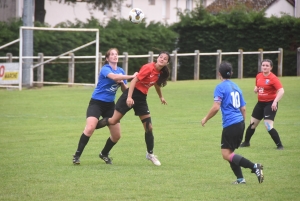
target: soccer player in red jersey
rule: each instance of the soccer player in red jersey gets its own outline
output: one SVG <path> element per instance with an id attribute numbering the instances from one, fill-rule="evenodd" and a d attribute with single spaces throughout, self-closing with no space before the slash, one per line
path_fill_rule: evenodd
<path id="1" fill-rule="evenodd" d="M 159 166 L 161 165 L 160 161 L 157 158 L 153 153 L 154 143 L 154 138 L 153 134 L 152 129 L 151 117 L 147 102 L 147 97 L 148 91 L 150 87 L 154 86 L 162 104 L 167 104 L 167 103 L 162 94 L 161 87 L 166 86 L 168 78 L 169 78 L 170 72 L 167 66 L 170 60 L 170 56 L 168 52 L 161 52 L 158 56 L 157 61 L 146 64 L 142 66 L 138 74 L 130 83 L 129 89 L 125 90 L 118 100 L 116 104 L 114 113 L 111 118 L 104 118 L 99 121 L 96 128 L 97 129 L 104 127 L 108 125 L 114 125 L 120 122 L 120 120 L 129 110 L 134 109 L 135 115 L 139 117 L 144 127 L 145 133 L 145 139 L 147 150 L 146 154 L 146 158 L 151 161 L 154 165 Z M 109 152 L 112 148 L 117 142 L 107 142 L 99 156 L 104 160 L 105 159 L 111 160 L 108 156 Z"/>
<path id="2" fill-rule="evenodd" d="M 273 126 L 276 113 L 278 109 L 278 103 L 281 99 L 283 97 L 284 91 L 283 87 L 280 81 L 276 75 L 271 72 L 273 65 L 272 61 L 268 59 L 264 59 L 261 64 L 261 72 L 257 74 L 256 79 L 256 86 L 254 87 L 254 91 L 258 96 L 258 101 L 253 110 L 250 122 L 250 124 L 247 129 L 244 142 L 241 143 L 240 147 L 250 147 L 250 140 L 255 131 L 255 129 L 262 119 L 264 118 L 264 123 L 267 130 L 276 145 L 278 150 L 283 150 L 283 146 L 278 133 Z"/>

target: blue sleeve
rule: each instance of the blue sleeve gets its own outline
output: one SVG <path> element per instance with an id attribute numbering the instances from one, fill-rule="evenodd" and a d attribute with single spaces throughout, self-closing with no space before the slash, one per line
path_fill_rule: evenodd
<path id="1" fill-rule="evenodd" d="M 214 92 L 214 101 L 221 102 L 222 102 L 223 97 L 223 93 L 220 86 L 221 85 L 217 85 Z"/>
<path id="2" fill-rule="evenodd" d="M 109 73 L 113 73 L 110 68 L 106 67 L 102 67 L 101 72 L 100 70 L 100 75 L 101 73 L 104 77 L 108 77 L 107 76 Z"/>

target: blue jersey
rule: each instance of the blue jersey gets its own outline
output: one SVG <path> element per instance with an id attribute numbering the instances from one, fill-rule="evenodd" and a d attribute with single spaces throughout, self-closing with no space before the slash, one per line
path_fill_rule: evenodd
<path id="1" fill-rule="evenodd" d="M 115 100 L 115 96 L 117 91 L 120 86 L 113 80 L 107 77 L 107 75 L 110 73 L 126 75 L 123 69 L 119 67 L 115 70 L 108 64 L 105 64 L 101 69 L 100 74 L 99 72 L 98 82 L 96 87 L 92 95 L 92 98 L 98 100 L 100 100 L 106 102 L 112 102 Z M 126 84 L 127 84 L 127 81 L 125 80 L 122 81 Z"/>
<path id="2" fill-rule="evenodd" d="M 246 105 L 246 103 L 244 100 L 241 89 L 233 82 L 229 80 L 225 80 L 223 81 L 217 85 L 214 92 L 214 101 L 221 102 L 222 122 L 223 128 L 230 126 L 230 125 L 238 123 L 244 120 L 240 108 Z"/>

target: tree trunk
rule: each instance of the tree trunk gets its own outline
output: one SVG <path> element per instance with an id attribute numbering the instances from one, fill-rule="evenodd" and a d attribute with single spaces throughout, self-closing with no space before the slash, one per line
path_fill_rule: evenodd
<path id="1" fill-rule="evenodd" d="M 44 23 L 45 19 L 45 17 L 46 11 L 44 7 L 45 7 L 45 0 L 35 0 L 35 8 L 34 21 L 37 22 L 37 21 L 41 23 Z"/>

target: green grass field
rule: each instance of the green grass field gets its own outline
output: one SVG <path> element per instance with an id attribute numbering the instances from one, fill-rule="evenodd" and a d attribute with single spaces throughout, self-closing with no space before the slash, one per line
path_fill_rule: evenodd
<path id="1" fill-rule="evenodd" d="M 300 77 L 283 77 L 281 79 L 286 93 L 280 103 L 274 126 L 280 134 L 285 150 L 281 151 L 276 150 L 273 141 L 261 123 L 251 141 L 251 147 L 238 149 L 236 153 L 240 154 L 254 162 L 261 162 L 264 166 L 265 181 L 260 185 L 255 175 L 247 169 L 243 169 L 247 185 L 231 185 L 235 178 L 228 163 L 223 160 L 220 152 L 221 118 L 220 112 L 203 127 L 199 123 L 213 104 L 213 91 L 219 80 L 182 81 L 171 82 L 162 90 L 168 105 L 161 105 L 154 88 L 149 91 L 148 101 L 152 116 L 155 140 L 155 152 L 163 165 L 158 168 L 145 158 L 146 149 L 142 124 L 131 110 L 121 121 L 122 138 L 111 152 L 114 165 L 107 165 L 97 157 L 110 133 L 106 127 L 95 132 L 81 156 L 81 165 L 75 167 L 72 163 L 72 156 L 76 150 L 78 141 L 85 125 L 85 113 L 93 88 L 89 87 L 78 87 L 56 86 L 21 91 L 0 89 L 0 200 L 7 201 L 32 201 L 99 200 L 103 201 L 134 200 L 144 201 L 159 200 L 165 201 L 172 200 L 208 200 L 254 200 L 273 201 L 300 200 L 300 139 L 299 135 L 300 125 Z M 247 104 L 247 127 L 254 106 L 257 100 L 253 90 L 254 79 L 233 79 L 243 91 Z"/>

